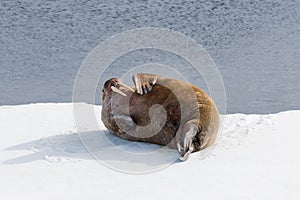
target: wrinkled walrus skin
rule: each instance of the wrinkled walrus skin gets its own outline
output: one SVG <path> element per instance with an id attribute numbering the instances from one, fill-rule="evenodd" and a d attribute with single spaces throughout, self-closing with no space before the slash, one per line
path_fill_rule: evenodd
<path id="1" fill-rule="evenodd" d="M 219 127 L 219 113 L 212 99 L 204 91 L 192 84 L 182 81 L 174 79 L 166 78 L 151 74 L 140 73 L 133 76 L 135 87 L 130 88 L 125 86 L 119 79 L 113 78 L 106 81 L 103 87 L 101 119 L 108 130 L 113 134 L 121 138 L 131 141 L 138 141 L 152 143 L 166 146 L 177 149 L 180 155 L 180 160 L 185 160 L 189 157 L 190 153 L 201 150 L 214 143 Z M 116 87 L 123 95 L 115 92 Z M 154 109 L 156 104 L 160 105 L 160 108 Z M 148 110 L 152 107 L 152 110 Z"/>

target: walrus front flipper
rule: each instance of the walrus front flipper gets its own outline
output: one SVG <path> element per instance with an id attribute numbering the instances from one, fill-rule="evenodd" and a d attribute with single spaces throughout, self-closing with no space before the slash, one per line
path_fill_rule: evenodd
<path id="1" fill-rule="evenodd" d="M 143 73 L 134 74 L 132 78 L 136 88 L 138 94 L 143 95 L 143 94 L 147 94 L 152 90 L 153 84 L 154 86 L 156 82 L 158 78 L 158 76 L 156 75 Z"/>
<path id="2" fill-rule="evenodd" d="M 176 136 L 177 142 L 177 148 L 180 155 L 180 160 L 184 161 L 187 160 L 190 155 L 194 150 L 194 148 L 193 141 L 199 131 L 199 128 L 197 124 L 192 121 L 188 122 L 184 125 L 184 126 L 181 134 L 177 134 Z"/>
<path id="3" fill-rule="evenodd" d="M 118 115 L 114 115 L 113 117 L 115 121 L 117 126 L 118 126 L 120 130 L 126 133 L 130 133 L 134 131 L 136 127 L 136 124 L 135 124 L 130 116 L 122 114 L 116 114 Z"/>

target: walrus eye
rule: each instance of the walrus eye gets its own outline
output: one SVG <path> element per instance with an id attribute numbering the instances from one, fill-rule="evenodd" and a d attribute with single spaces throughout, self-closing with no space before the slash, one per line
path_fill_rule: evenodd
<path id="1" fill-rule="evenodd" d="M 104 93 L 104 89 L 102 89 L 102 93 Z"/>

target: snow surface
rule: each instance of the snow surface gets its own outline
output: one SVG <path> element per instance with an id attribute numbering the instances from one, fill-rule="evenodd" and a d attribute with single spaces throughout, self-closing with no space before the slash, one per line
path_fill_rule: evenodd
<path id="1" fill-rule="evenodd" d="M 76 131 L 76 127 L 73 118 L 72 104 L 54 104 L 49 103 L 14 106 L 0 106 L 0 131 L 0 177 L 1 199 L 85 199 L 211 199 L 300 199 L 299 185 L 300 181 L 300 148 L 299 144 L 300 134 L 300 111 L 289 111 L 267 115 L 259 115 L 231 114 L 226 116 L 223 126 L 223 131 L 213 151 L 207 157 L 202 158 L 199 153 L 193 153 L 187 162 L 175 162 L 165 169 L 152 173 L 136 175 L 118 172 L 107 167 L 92 158 L 83 146 Z M 125 145 L 135 151 L 139 148 L 143 151 L 153 145 L 141 143 L 138 145 L 112 136 L 119 146 Z M 168 156 L 173 150 L 163 152 L 163 156 Z M 100 112 L 101 106 L 94 107 Z M 125 162 L 124 159 L 115 162 Z M 116 156 L 111 155 L 111 160 Z"/>

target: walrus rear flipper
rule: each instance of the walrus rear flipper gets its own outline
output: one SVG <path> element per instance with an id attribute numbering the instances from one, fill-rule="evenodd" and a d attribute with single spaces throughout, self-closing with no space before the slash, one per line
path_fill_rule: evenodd
<path id="1" fill-rule="evenodd" d="M 190 121 L 186 123 L 183 128 L 182 131 L 183 134 L 176 134 L 177 144 L 177 148 L 180 155 L 180 160 L 184 161 L 187 160 L 190 155 L 194 150 L 193 141 L 199 131 L 199 127 L 198 127 L 197 123 L 193 122 L 194 121 Z"/>

